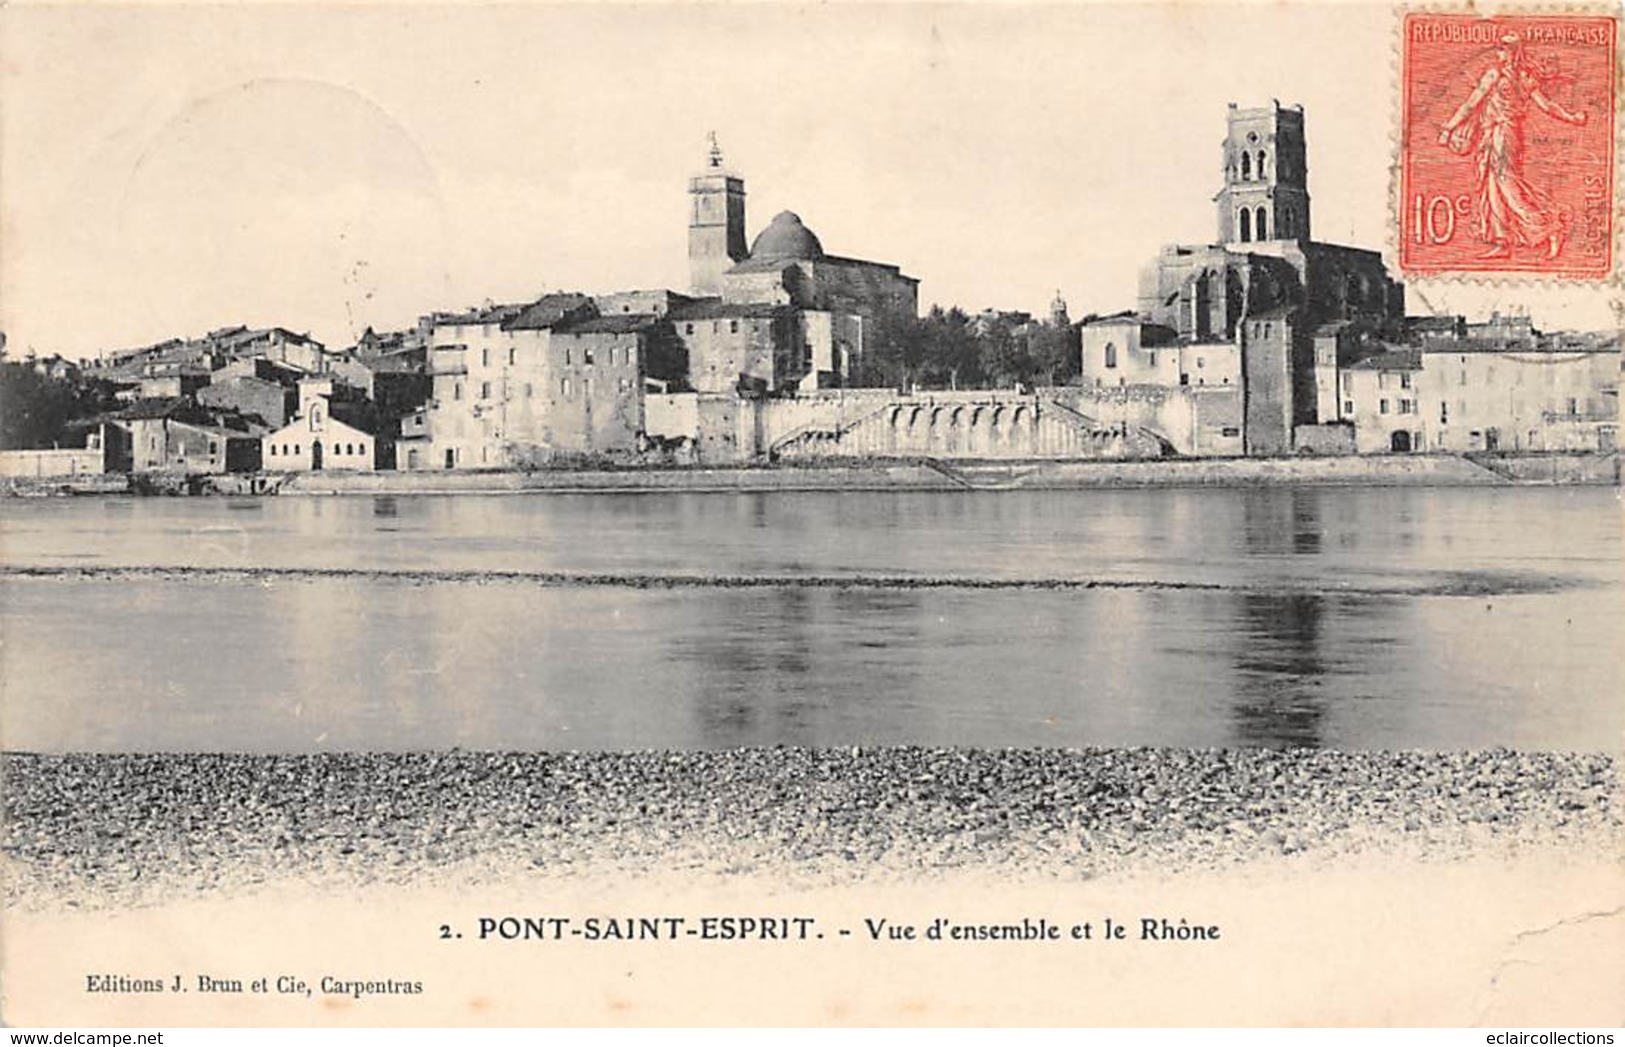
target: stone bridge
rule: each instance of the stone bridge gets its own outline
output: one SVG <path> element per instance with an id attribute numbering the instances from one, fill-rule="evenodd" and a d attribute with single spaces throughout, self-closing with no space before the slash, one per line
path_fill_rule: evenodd
<path id="1" fill-rule="evenodd" d="M 1149 430 L 1119 423 L 1102 423 L 1053 400 L 1039 396 L 954 397 L 950 394 L 940 397 L 899 397 L 842 422 L 813 422 L 792 430 L 770 444 L 770 455 L 779 458 L 839 457 L 878 457 L 958 459 L 1029 459 L 1156 458 L 1171 452 L 1165 440 Z"/>

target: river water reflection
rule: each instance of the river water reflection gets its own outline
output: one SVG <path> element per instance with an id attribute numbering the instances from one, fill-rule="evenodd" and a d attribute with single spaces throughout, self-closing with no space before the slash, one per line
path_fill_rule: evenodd
<path id="1" fill-rule="evenodd" d="M 1619 749 L 1625 736 L 1625 681 L 1618 644 L 1622 586 L 1619 498 L 1613 489 L 1280 489 L 718 495 L 694 494 L 8 501 L 0 504 L 6 570 L 0 597 L 4 693 L 0 735 L 11 750 L 611 749 L 759 745 L 1127 745 Z"/>

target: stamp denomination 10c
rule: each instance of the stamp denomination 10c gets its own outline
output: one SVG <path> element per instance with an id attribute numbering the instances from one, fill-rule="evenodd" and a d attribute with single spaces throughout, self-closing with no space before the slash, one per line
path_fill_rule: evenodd
<path id="1" fill-rule="evenodd" d="M 1612 17 L 1560 14 L 1485 16 L 1457 14 L 1408 13 L 1403 20 L 1399 222 L 1399 264 L 1404 273 L 1418 275 L 1472 274 L 1595 280 L 1610 277 L 1614 265 L 1615 75 L 1617 21 Z"/>

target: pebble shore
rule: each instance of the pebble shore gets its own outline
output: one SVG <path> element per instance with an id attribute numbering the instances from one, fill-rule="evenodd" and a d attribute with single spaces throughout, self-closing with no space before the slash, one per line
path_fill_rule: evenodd
<path id="1" fill-rule="evenodd" d="M 89 908 L 149 904 L 288 883 L 340 886 L 497 883 L 517 875 L 641 874 L 766 875 L 806 884 L 842 884 L 972 871 L 1032 882 L 1191 872 L 1286 856 L 1310 867 L 1359 855 L 1445 861 L 1578 849 L 1596 859 L 1625 856 L 1618 764 L 1613 755 L 1482 751 L 1458 753 L 1144 749 L 998 750 L 901 748 L 608 753 L 220 754 L 3 755 L 5 808 L 1 843 L 7 908 Z"/>

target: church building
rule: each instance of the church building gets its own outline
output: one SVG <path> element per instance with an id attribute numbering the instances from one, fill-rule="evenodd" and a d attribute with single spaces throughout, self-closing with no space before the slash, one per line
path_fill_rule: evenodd
<path id="1" fill-rule="evenodd" d="M 1361 352 L 1361 339 L 1373 334 L 1401 332 L 1404 321 L 1404 287 L 1389 276 L 1380 252 L 1313 241 L 1303 107 L 1273 103 L 1265 108 L 1228 107 L 1226 136 L 1221 146 L 1222 182 L 1216 197 L 1217 243 L 1168 245 L 1141 273 L 1138 316 L 1122 318 L 1118 325 L 1144 322 L 1172 332 L 1172 337 L 1186 344 L 1232 343 L 1240 352 L 1245 452 L 1254 455 L 1292 454 L 1294 427 L 1334 420 L 1319 417 L 1325 398 L 1317 389 L 1316 349 L 1345 364 Z M 1120 365 L 1105 366 L 1107 346 L 1116 355 L 1126 338 L 1109 324 L 1096 323 L 1084 330 L 1082 362 L 1086 383 L 1113 384 L 1122 380 Z"/>
<path id="2" fill-rule="evenodd" d="M 689 259 L 691 292 L 699 300 L 673 309 L 670 315 L 689 351 L 691 382 L 701 392 L 739 391 L 769 393 L 848 385 L 866 350 L 876 321 L 891 316 L 916 316 L 918 280 L 903 274 L 898 266 L 831 255 L 798 215 L 788 211 L 778 213 L 747 247 L 744 179 L 726 167 L 714 135 L 704 169 L 690 179 Z"/>

